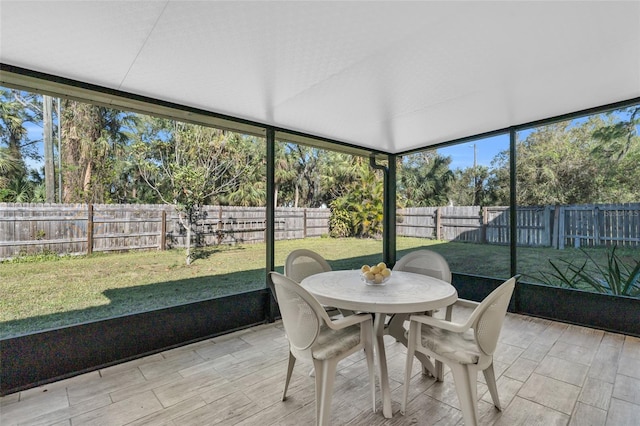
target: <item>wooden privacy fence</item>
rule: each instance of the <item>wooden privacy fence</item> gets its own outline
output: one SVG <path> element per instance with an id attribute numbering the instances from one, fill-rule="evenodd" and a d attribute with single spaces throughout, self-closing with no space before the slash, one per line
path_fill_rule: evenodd
<path id="1" fill-rule="evenodd" d="M 161 249 L 185 246 L 186 231 L 179 219 L 178 213 L 173 207 L 162 205 L 45 204 L 0 203 L 0 260 L 23 254 L 33 254 L 47 251 L 63 254 L 88 254 L 96 252 L 148 249 Z M 264 242 L 266 213 L 264 208 L 219 206 L 205 206 L 198 213 L 198 219 L 194 227 L 193 237 L 199 245 Z M 275 219 L 275 239 L 280 240 L 320 236 L 328 233 L 330 209 L 277 208 Z"/>
<path id="2" fill-rule="evenodd" d="M 38 253 L 44 251 L 59 253 L 82 254 L 95 252 L 146 249 L 160 249 L 185 246 L 186 233 L 176 210 L 166 205 L 17 204 L 0 202 L 0 259 L 13 257 L 22 253 Z M 615 204 L 519 207 L 516 211 L 518 244 L 523 246 L 564 248 L 571 247 L 614 245 L 640 247 L 640 203 L 627 204 Z M 397 235 L 404 236 L 489 244 L 508 244 L 510 237 L 509 207 L 450 206 L 398 209 Z M 263 242 L 266 225 L 265 207 L 204 206 L 198 215 L 193 234 L 197 244 L 204 245 Z M 277 208 L 275 218 L 275 240 L 318 237 L 329 233 L 330 209 Z"/>
<path id="3" fill-rule="evenodd" d="M 590 247 L 615 245 L 633 247 L 640 246 L 640 203 L 627 203 L 625 204 L 606 204 L 518 207 L 516 212 L 517 244 L 523 246 L 565 248 L 586 246 Z M 398 218 L 397 235 L 402 236 L 419 237 L 450 241 L 460 241 L 490 244 L 508 244 L 510 240 L 510 222 L 509 207 L 453 206 L 451 207 L 425 207 L 400 209 L 397 213 Z"/>

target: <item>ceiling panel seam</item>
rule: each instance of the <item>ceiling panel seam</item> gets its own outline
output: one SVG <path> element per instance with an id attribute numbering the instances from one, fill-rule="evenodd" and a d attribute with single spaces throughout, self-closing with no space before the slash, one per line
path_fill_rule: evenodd
<path id="1" fill-rule="evenodd" d="M 154 32 L 158 23 L 164 14 L 169 3 L 169 0 L 166 0 L 164 5 L 161 11 L 158 15 L 152 27 L 145 38 L 145 39 L 140 48 L 131 62 L 128 68 L 120 82 L 118 86 L 118 90 L 122 88 L 130 72 L 136 63 L 140 55 L 145 48 L 149 39 Z"/>

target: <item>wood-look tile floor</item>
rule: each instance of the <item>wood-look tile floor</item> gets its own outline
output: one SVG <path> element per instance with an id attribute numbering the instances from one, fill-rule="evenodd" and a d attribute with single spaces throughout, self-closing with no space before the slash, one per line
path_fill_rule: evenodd
<path id="1" fill-rule="evenodd" d="M 286 402 L 281 402 L 288 352 L 287 342 L 280 321 L 193 344 L 10 395 L 0 398 L 0 425 L 26 425 L 312 425 L 315 420 L 314 378 L 309 376 L 310 367 L 300 363 L 296 366 Z M 480 416 L 482 425 L 640 425 L 640 339 L 633 337 L 508 313 L 494 360 L 503 412 L 494 409 L 481 373 L 478 386 Z M 399 413 L 406 352 L 404 346 L 387 336 L 386 344 L 393 405 L 393 419 L 382 417 L 379 391 L 376 413 L 372 412 L 367 390 L 369 380 L 363 353 L 353 355 L 339 364 L 332 404 L 332 425 L 463 425 L 462 418 L 450 372 L 441 383 L 420 373 L 416 364 L 410 387 L 410 401 L 404 416 Z"/>

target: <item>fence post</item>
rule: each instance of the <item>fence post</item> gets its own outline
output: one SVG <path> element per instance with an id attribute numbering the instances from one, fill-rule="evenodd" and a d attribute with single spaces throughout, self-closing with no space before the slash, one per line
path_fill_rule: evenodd
<path id="1" fill-rule="evenodd" d="M 487 237 L 488 215 L 488 208 L 483 206 L 482 211 L 482 216 L 481 221 L 482 225 L 481 230 L 481 243 L 486 245 L 487 241 Z"/>
<path id="2" fill-rule="evenodd" d="M 547 246 L 552 246 L 552 241 L 551 218 L 551 206 L 546 205 L 543 212 L 543 238 L 542 245 Z"/>
<path id="3" fill-rule="evenodd" d="M 436 240 L 441 240 L 441 209 L 437 207 L 436 212 L 435 222 L 436 234 Z"/>
<path id="4" fill-rule="evenodd" d="M 162 250 L 166 250 L 166 211 L 162 209 L 161 214 L 161 230 L 160 245 L 159 249 Z"/>
<path id="5" fill-rule="evenodd" d="M 87 254 L 91 256 L 93 249 L 93 206 L 92 204 L 88 204 L 88 208 L 87 229 Z"/>
<path id="6" fill-rule="evenodd" d="M 594 246 L 596 247 L 600 246 L 600 210 L 598 205 L 595 205 L 594 208 L 593 215 L 594 219 L 593 226 L 593 232 Z"/>
<path id="7" fill-rule="evenodd" d="M 558 213 L 558 231 L 557 235 L 558 241 L 558 249 L 563 250 L 565 247 L 565 240 L 564 236 L 565 232 L 565 222 L 564 207 L 559 206 L 557 207 Z"/>
<path id="8" fill-rule="evenodd" d="M 303 235 L 305 239 L 307 236 L 307 210 L 308 209 L 304 208 L 303 213 Z"/>
<path id="9" fill-rule="evenodd" d="M 558 235 L 559 231 L 559 212 L 560 208 L 559 205 L 555 205 L 553 209 L 553 226 L 551 238 L 551 246 L 556 249 L 559 249 L 559 239 Z"/>

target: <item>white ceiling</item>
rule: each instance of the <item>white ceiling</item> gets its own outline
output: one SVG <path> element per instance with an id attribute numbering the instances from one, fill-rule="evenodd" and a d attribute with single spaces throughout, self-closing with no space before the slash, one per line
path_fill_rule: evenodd
<path id="1" fill-rule="evenodd" d="M 640 96 L 640 1 L 569 1 L 369 2 L 177 1 L 0 1 L 0 62 L 110 88 L 259 122 L 391 153 L 396 153 Z"/>

